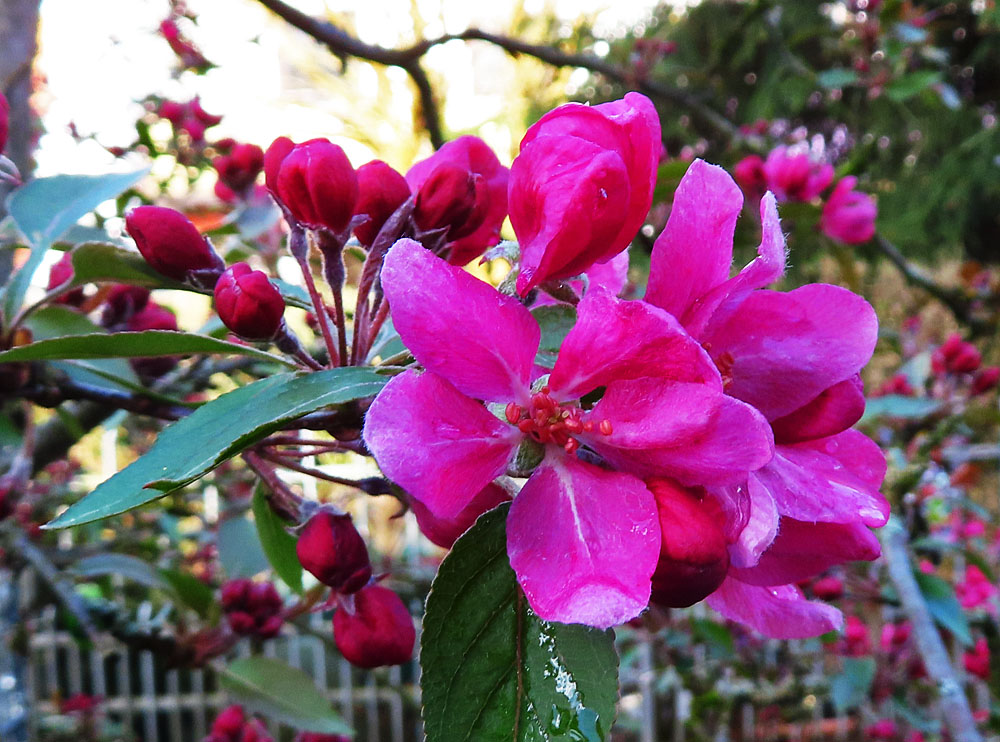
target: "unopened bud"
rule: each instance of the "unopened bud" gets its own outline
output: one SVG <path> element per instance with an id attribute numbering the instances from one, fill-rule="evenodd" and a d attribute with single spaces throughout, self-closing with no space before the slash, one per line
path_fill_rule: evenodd
<path id="1" fill-rule="evenodd" d="M 364 246 L 371 246 L 382 227 L 389 218 L 410 196 L 410 190 L 403 176 L 384 162 L 376 160 L 364 165 L 357 170 L 358 190 L 358 197 L 355 207 L 355 215 L 367 215 L 368 221 L 354 229 L 354 234 Z"/>
<path id="2" fill-rule="evenodd" d="M 184 214 L 169 208 L 148 205 L 135 208 L 126 216 L 126 229 L 135 241 L 141 254 L 154 269 L 166 276 L 183 281 L 190 271 L 222 270 L 224 266 L 208 240 L 200 234 L 195 226 Z"/>
<path id="3" fill-rule="evenodd" d="M 415 631 L 412 619 L 401 599 L 393 591 L 378 584 L 370 584 L 353 596 L 353 613 L 343 606 L 334 614 L 333 623 L 335 644 L 346 659 L 357 667 L 370 668 L 405 663 L 411 659 L 415 642 Z"/>
<path id="4" fill-rule="evenodd" d="M 242 337 L 257 340 L 266 340 L 272 338 L 280 327 L 285 307 L 284 298 L 263 272 L 253 270 L 245 263 L 237 263 L 224 271 L 216 284 L 214 291 L 215 308 L 226 327 Z"/>
<path id="5" fill-rule="evenodd" d="M 355 593 L 368 583 L 372 575 L 370 560 L 365 542 L 354 526 L 351 517 L 324 510 L 311 517 L 300 533 L 296 548 L 298 558 L 303 567 L 323 583 L 339 593 Z"/>
<path id="6" fill-rule="evenodd" d="M 338 234 L 347 227 L 353 215 L 358 193 L 357 176 L 346 155 L 340 147 L 324 139 L 315 139 L 296 145 L 284 137 L 273 142 L 265 156 L 265 177 L 269 190 L 295 221 L 313 229 L 326 229 Z"/>

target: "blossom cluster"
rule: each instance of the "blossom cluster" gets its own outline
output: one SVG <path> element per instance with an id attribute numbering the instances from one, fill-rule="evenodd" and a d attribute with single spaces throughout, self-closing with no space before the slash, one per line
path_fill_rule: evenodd
<path id="1" fill-rule="evenodd" d="M 785 246 L 773 193 L 761 197 L 762 238 L 756 260 L 730 277 L 735 225 L 744 201 L 738 185 L 720 168 L 695 160 L 677 190 L 667 226 L 654 245 L 648 289 L 643 301 L 617 299 L 618 284 L 590 279 L 553 365 L 542 367 L 537 358 L 541 331 L 532 311 L 538 291 L 617 261 L 642 224 L 651 202 L 659 150 L 659 123 L 650 101 L 631 93 L 619 101 L 592 107 L 569 104 L 549 113 L 527 131 L 510 173 L 507 202 L 522 254 L 513 291 L 504 294 L 410 240 L 397 241 L 385 258 L 380 277 L 397 332 L 420 366 L 392 379 L 367 413 L 364 439 L 385 473 L 408 492 L 427 522 L 468 522 L 493 500 L 496 484 L 526 479 L 513 498 L 507 525 L 509 561 L 533 610 L 544 619 L 606 627 L 630 620 L 652 603 L 678 607 L 704 599 L 722 614 L 776 638 L 815 635 L 840 626 L 840 613 L 824 603 L 806 600 L 796 584 L 844 561 L 876 558 L 880 546 L 870 529 L 885 524 L 889 507 L 879 491 L 886 464 L 876 444 L 851 428 L 865 409 L 859 373 L 874 351 L 878 321 L 866 300 L 840 287 L 815 283 L 786 293 L 766 289 L 784 274 Z"/>

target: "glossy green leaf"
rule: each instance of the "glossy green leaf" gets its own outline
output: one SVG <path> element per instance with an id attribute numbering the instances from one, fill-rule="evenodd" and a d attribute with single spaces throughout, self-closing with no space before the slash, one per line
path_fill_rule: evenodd
<path id="1" fill-rule="evenodd" d="M 831 698 L 838 714 L 843 714 L 859 707 L 869 699 L 872 684 L 874 681 L 876 670 L 875 658 L 869 657 L 856 658 L 852 657 L 845 657 L 843 663 L 843 671 L 832 678 L 830 685 Z"/>
<path id="2" fill-rule="evenodd" d="M 260 656 L 238 659 L 222 669 L 219 676 L 221 685 L 235 702 L 242 704 L 250 711 L 261 714 L 270 720 L 283 723 L 300 730 L 328 734 L 339 734 L 353 736 L 353 731 L 332 709 L 329 701 L 317 688 L 311 678 L 301 671 L 278 660 Z"/>
<path id="3" fill-rule="evenodd" d="M 294 363 L 283 358 L 246 345 L 224 341 L 204 335 L 169 330 L 149 330 L 141 332 L 98 333 L 62 336 L 42 340 L 0 353 L 0 363 L 46 360 L 63 360 L 113 358 L 131 358 L 216 353 L 246 356 L 294 367 Z"/>
<path id="4" fill-rule="evenodd" d="M 228 517 L 219 524 L 217 534 L 217 545 L 220 562 L 228 579 L 252 577 L 266 570 L 269 566 L 255 527 L 245 516 Z"/>
<path id="5" fill-rule="evenodd" d="M 332 369 L 306 374 L 277 374 L 224 394 L 164 429 L 148 452 L 123 470 L 114 475 L 45 527 L 62 528 L 90 522 L 140 506 L 188 484 L 290 421 L 324 407 L 374 395 L 384 386 L 388 379 L 367 368 L 352 367 Z"/>
<path id="6" fill-rule="evenodd" d="M 169 587 L 169 583 L 165 579 L 152 565 L 142 559 L 124 554 L 112 553 L 103 553 L 80 559 L 73 563 L 68 570 L 72 575 L 82 578 L 91 578 L 115 574 L 140 583 L 149 587 L 162 588 Z"/>
<path id="7" fill-rule="evenodd" d="M 12 193 L 7 202 L 7 211 L 29 242 L 31 249 L 31 256 L 12 278 L 4 290 L 3 313 L 8 320 L 14 316 L 21 304 L 33 276 L 50 245 L 80 219 L 94 210 L 103 202 L 113 198 L 133 185 L 149 171 L 145 170 L 128 173 L 116 173 L 96 176 L 82 175 L 60 175 L 35 179 Z"/>
<path id="8" fill-rule="evenodd" d="M 964 645 L 971 646 L 973 643 L 967 618 L 955 594 L 954 588 L 945 580 L 938 576 L 915 571 L 914 575 L 931 615 L 939 626 L 949 631 Z"/>
<path id="9" fill-rule="evenodd" d="M 543 621 L 530 610 L 507 560 L 505 525 L 509 505 L 504 505 L 486 514 L 457 542 L 443 562 L 428 596 L 421 643 L 422 699 L 427 742 L 478 742 L 506 740 L 513 742 L 599 742 L 605 739 L 614 721 L 618 684 L 613 632 Z"/>
<path id="10" fill-rule="evenodd" d="M 90 283 L 114 282 L 155 289 L 162 288 L 184 290 L 191 290 L 187 285 L 164 276 L 152 268 L 138 252 L 110 244 L 98 242 L 87 242 L 74 248 L 71 258 L 74 270 L 71 286 L 79 286 Z"/>
<path id="11" fill-rule="evenodd" d="M 296 553 L 296 539 L 286 530 L 286 524 L 274 511 L 269 504 L 264 483 L 259 483 L 254 492 L 252 503 L 252 510 L 259 540 L 267 559 L 277 575 L 296 593 L 302 593 L 302 568 Z"/>

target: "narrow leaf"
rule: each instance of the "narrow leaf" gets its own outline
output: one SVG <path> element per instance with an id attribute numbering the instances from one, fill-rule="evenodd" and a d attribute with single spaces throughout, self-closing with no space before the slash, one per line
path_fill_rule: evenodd
<path id="1" fill-rule="evenodd" d="M 292 420 L 324 407 L 374 395 L 385 385 L 387 378 L 376 374 L 372 369 L 354 367 L 332 369 L 306 374 L 277 374 L 237 389 L 201 406 L 190 415 L 164 429 L 148 452 L 129 466 L 111 477 L 49 524 L 46 528 L 63 528 L 87 523 L 140 506 L 188 484 Z"/>
<path id="2" fill-rule="evenodd" d="M 313 682 L 305 673 L 277 660 L 260 656 L 255 656 L 237 660 L 221 670 L 220 679 L 222 687 L 227 690 L 233 700 L 271 720 L 283 723 L 300 730 L 326 734 L 337 734 L 353 736 L 353 730 L 332 710 L 329 700 L 322 695 Z"/>
<path id="3" fill-rule="evenodd" d="M 302 568 L 296 553 L 296 540 L 286 529 L 286 524 L 274 511 L 268 502 L 265 486 L 261 481 L 255 490 L 252 502 L 252 509 L 259 539 L 265 555 L 277 575 L 296 593 L 302 593 Z"/>

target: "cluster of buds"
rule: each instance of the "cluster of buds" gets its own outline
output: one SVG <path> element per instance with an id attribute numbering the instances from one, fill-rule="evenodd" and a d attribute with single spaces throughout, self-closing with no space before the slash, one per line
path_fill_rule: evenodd
<path id="1" fill-rule="evenodd" d="M 982 609 L 996 616 L 1000 613 L 1000 604 L 996 601 L 1000 594 L 1000 587 L 993 583 L 977 565 L 969 565 L 966 570 L 964 579 L 956 585 L 956 594 L 962 607 L 967 610 Z"/>
<path id="2" fill-rule="evenodd" d="M 335 644 L 347 660 L 356 666 L 367 668 L 404 663 L 411 658 L 415 641 L 415 632 L 410 614 L 397 594 L 372 580 L 372 569 L 365 542 L 355 527 L 350 516 L 327 509 L 321 509 L 309 518 L 300 533 L 296 548 L 298 558 L 303 567 L 323 584 L 331 588 L 338 607 L 333 620 Z"/>
<path id="3" fill-rule="evenodd" d="M 996 388 L 1000 380 L 1000 366 L 982 366 L 982 357 L 978 349 L 971 342 L 963 341 L 959 333 L 952 333 L 933 353 L 931 359 L 931 370 L 939 377 L 951 376 L 968 378 L 970 394 L 974 396 L 984 394 Z"/>
<path id="4" fill-rule="evenodd" d="M 176 18 L 172 16 L 162 21 L 159 27 L 160 32 L 185 69 L 205 70 L 212 65 L 194 44 L 182 34 Z"/>
<path id="5" fill-rule="evenodd" d="M 283 603 L 275 587 L 270 582 L 258 582 L 245 578 L 227 581 L 221 588 L 221 604 L 228 623 L 235 634 L 269 638 L 279 634 L 283 621 Z"/>
<path id="6" fill-rule="evenodd" d="M 216 193 L 223 201 L 231 201 L 237 198 L 246 198 L 264 167 L 264 151 L 257 145 L 246 143 L 239 143 L 222 140 L 214 145 L 221 153 L 213 159 L 212 163 L 218 175 Z"/>
<path id="7" fill-rule="evenodd" d="M 259 720 L 247 716 L 241 705 L 232 705 L 221 711 L 213 722 L 209 734 L 203 742 L 274 742 Z"/>
<path id="8" fill-rule="evenodd" d="M 183 103 L 164 99 L 159 105 L 157 111 L 158 116 L 171 122 L 175 132 L 185 132 L 194 143 L 204 143 L 206 130 L 219 124 L 223 120 L 221 116 L 210 114 L 204 110 L 197 96 L 190 101 Z"/>
<path id="9" fill-rule="evenodd" d="M 837 643 L 840 654 L 851 657 L 859 657 L 871 654 L 872 650 L 872 644 L 868 626 L 861 619 L 854 615 L 848 615 L 845 624 L 843 638 Z"/>
<path id="10" fill-rule="evenodd" d="M 747 156 L 734 166 L 734 176 L 748 197 L 756 199 L 768 190 L 774 193 L 779 202 L 810 202 L 818 198 L 834 181 L 834 169 L 831 164 L 814 159 L 808 152 L 794 150 L 784 145 L 771 150 L 766 159 L 756 155 Z M 877 207 L 872 197 L 856 189 L 857 178 L 849 176 L 839 180 L 824 202 L 818 228 L 826 235 L 837 242 L 853 245 L 862 244 L 874 237 Z"/>

